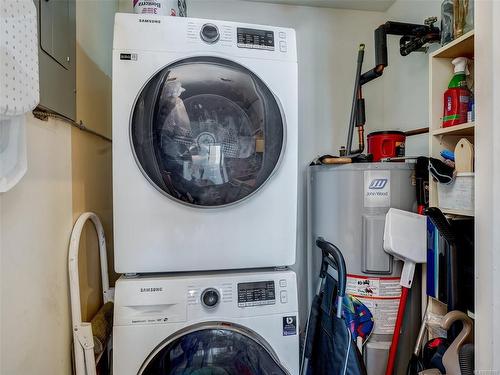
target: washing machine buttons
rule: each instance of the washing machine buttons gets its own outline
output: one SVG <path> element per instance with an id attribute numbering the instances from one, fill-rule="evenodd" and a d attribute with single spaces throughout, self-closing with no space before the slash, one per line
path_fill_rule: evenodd
<path id="1" fill-rule="evenodd" d="M 280 302 L 282 303 L 286 303 L 288 302 L 288 298 L 287 291 L 281 291 L 280 294 Z"/>
<path id="2" fill-rule="evenodd" d="M 281 52 L 287 52 L 287 45 L 285 41 L 280 41 L 279 46 Z"/>
<path id="3" fill-rule="evenodd" d="M 220 36 L 219 30 L 218 30 L 217 26 L 213 24 L 208 23 L 203 25 L 200 32 L 200 36 L 203 41 L 209 44 L 211 44 L 215 43 L 219 40 Z"/>
<path id="4" fill-rule="evenodd" d="M 217 305 L 220 301 L 220 295 L 219 291 L 213 288 L 207 288 L 202 292 L 201 297 L 201 302 L 204 307 L 209 308 L 213 308 L 217 306 Z"/>

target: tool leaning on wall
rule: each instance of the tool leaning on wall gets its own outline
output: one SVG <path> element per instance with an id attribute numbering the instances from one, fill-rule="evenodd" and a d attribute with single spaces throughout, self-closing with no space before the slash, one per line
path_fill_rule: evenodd
<path id="1" fill-rule="evenodd" d="M 73 333 L 73 339 L 75 370 L 75 375 L 96 375 L 96 365 L 103 356 L 107 355 L 109 364 L 111 359 L 110 347 L 111 333 L 113 325 L 113 301 L 114 289 L 109 287 L 108 269 L 106 243 L 103 226 L 98 216 L 90 211 L 81 215 L 75 223 L 71 236 L 69 248 L 68 265 Z M 87 221 L 91 221 L 95 227 L 98 238 L 101 273 L 103 300 L 104 304 L 90 322 L 82 322 L 78 262 L 78 255 L 80 240 L 84 226 Z"/>
<path id="2" fill-rule="evenodd" d="M 403 321 L 409 291 L 412 285 L 416 264 L 426 262 L 426 238 L 427 228 L 425 216 L 397 209 L 390 208 L 386 216 L 383 243 L 384 249 L 387 253 L 404 262 L 400 282 L 402 288 L 402 292 L 398 310 L 397 318 L 393 335 L 385 375 L 393 375 L 397 352 L 401 328 Z"/>

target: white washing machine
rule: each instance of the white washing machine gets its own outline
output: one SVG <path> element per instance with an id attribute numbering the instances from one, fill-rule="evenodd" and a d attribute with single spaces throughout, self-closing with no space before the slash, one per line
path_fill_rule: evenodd
<path id="1" fill-rule="evenodd" d="M 143 276 L 135 278 L 122 278 L 116 283 L 113 340 L 113 372 L 118 375 L 205 374 L 237 375 L 244 374 L 299 374 L 298 306 L 295 274 L 289 270 L 251 272 L 223 272 L 216 274 L 202 273 L 171 276 Z"/>
<path id="2" fill-rule="evenodd" d="M 211 20 L 127 14 L 117 14 L 115 20 L 113 60 L 113 173 L 115 268 L 118 273 L 134 273 L 251 268 L 292 265 L 295 261 L 297 202 L 297 65 L 295 31 L 290 29 Z"/>

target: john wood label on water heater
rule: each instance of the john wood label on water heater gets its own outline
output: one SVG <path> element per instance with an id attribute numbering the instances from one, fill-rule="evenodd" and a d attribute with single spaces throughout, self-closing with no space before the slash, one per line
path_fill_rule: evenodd
<path id="1" fill-rule="evenodd" d="M 390 171 L 376 170 L 366 170 L 364 173 L 364 207 L 390 207 Z"/>

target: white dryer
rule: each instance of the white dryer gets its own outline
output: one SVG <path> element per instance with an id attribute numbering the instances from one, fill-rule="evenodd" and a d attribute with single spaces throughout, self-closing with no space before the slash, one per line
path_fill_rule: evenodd
<path id="1" fill-rule="evenodd" d="M 113 173 L 115 268 L 119 273 L 131 273 L 231 269 L 290 265 L 295 262 L 297 199 L 297 67 L 295 32 L 291 29 L 188 18 L 117 14 L 115 20 L 113 63 Z"/>
<path id="2" fill-rule="evenodd" d="M 113 366 L 115 374 L 125 375 L 200 374 L 238 375 L 245 374 L 299 374 L 298 306 L 295 274 L 291 270 L 281 271 L 238 272 L 213 274 L 203 273 L 169 276 L 143 276 L 136 278 L 122 278 L 116 283 L 113 340 Z"/>

